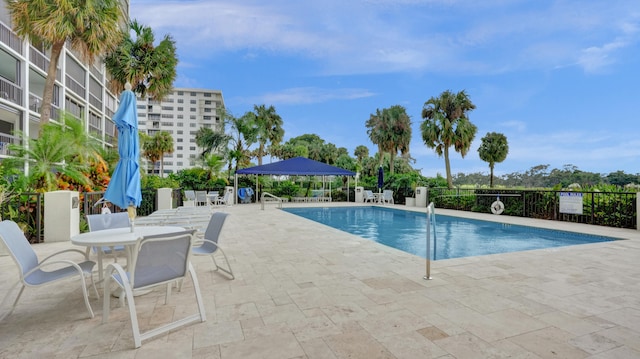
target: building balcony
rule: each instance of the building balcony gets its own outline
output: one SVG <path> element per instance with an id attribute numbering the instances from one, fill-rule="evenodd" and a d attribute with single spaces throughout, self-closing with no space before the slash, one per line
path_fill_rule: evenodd
<path id="1" fill-rule="evenodd" d="M 9 144 L 14 144 L 19 145 L 21 142 L 20 138 L 15 136 L 9 135 L 11 134 L 0 133 L 0 155 L 5 155 L 3 156 L 11 155 L 9 148 Z"/>
<path id="2" fill-rule="evenodd" d="M 22 96 L 23 90 L 19 86 L 0 77 L 0 98 L 7 100 L 14 103 L 18 105 L 23 105 Z"/>
<path id="3" fill-rule="evenodd" d="M 22 45 L 22 41 L 19 37 L 14 34 L 10 28 L 2 23 L 0 23 L 0 41 L 8 45 L 11 49 L 15 50 L 19 54 L 23 55 Z"/>

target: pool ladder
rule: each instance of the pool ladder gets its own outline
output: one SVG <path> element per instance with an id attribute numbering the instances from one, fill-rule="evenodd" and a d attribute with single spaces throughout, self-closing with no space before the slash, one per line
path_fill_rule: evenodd
<path id="1" fill-rule="evenodd" d="M 436 225 L 435 210 L 435 206 L 432 201 L 427 207 L 426 212 L 426 274 L 422 279 L 428 280 L 432 280 L 431 273 L 431 232 L 433 229 L 433 244 L 434 258 L 435 260 L 436 244 Z"/>

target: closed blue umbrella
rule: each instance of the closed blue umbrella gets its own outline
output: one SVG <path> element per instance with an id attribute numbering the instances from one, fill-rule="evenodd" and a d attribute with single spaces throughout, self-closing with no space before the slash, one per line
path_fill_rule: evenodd
<path id="1" fill-rule="evenodd" d="M 117 111 L 113 116 L 113 120 L 118 130 L 118 151 L 120 157 L 107 188 L 104 198 L 121 208 L 128 208 L 131 220 L 135 215 L 135 207 L 139 207 L 142 199 L 139 163 L 140 149 L 139 144 L 137 111 L 135 94 L 131 90 L 131 85 L 127 83 L 124 90 L 121 95 L 119 107 Z"/>

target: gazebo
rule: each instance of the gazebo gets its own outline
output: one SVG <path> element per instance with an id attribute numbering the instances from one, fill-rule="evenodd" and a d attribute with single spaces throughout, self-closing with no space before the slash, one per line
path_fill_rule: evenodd
<path id="1" fill-rule="evenodd" d="M 313 176 L 329 176 L 333 175 L 342 176 L 355 176 L 357 173 L 303 157 L 296 157 L 289 159 L 263 165 L 246 168 L 238 170 L 235 175 L 234 192 L 237 193 L 238 187 L 237 175 L 241 174 L 252 175 L 250 174 L 261 175 L 275 175 L 279 176 L 286 175 Z M 256 197 L 258 194 L 258 190 L 256 187 Z M 349 184 L 347 181 L 347 188 L 349 188 Z"/>

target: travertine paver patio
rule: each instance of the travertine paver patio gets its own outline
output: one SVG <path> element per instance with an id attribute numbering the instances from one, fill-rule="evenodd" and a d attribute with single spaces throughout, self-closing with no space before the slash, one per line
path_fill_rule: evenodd
<path id="1" fill-rule="evenodd" d="M 126 308 L 115 308 L 108 324 L 101 324 L 101 301 L 91 298 L 96 317 L 89 320 L 75 281 L 42 288 L 27 288 L 15 312 L 0 323 L 0 357 L 5 358 L 170 358 L 582 358 L 640 358 L 640 235 L 637 231 L 578 226 L 593 233 L 622 236 L 631 240 L 459 259 L 437 261 L 432 264 L 433 281 L 423 281 L 425 260 L 298 217 L 268 206 L 264 211 L 256 204 L 222 208 L 231 214 L 221 240 L 231 260 L 237 278 L 232 281 L 213 271 L 209 257 L 194 257 L 209 320 L 148 341 L 134 351 Z M 139 302 L 141 326 L 156 325 L 169 318 L 195 309 L 189 281 L 182 293 L 174 293 L 168 306 L 164 306 L 162 290 L 135 298 Z M 0 257 L 0 287 L 4 293 L 16 276 L 16 268 L 9 256 Z M 34 245 L 40 256 L 72 246 L 69 242 Z M 555 222 L 524 220 L 560 228 L 577 226 Z M 498 216 L 469 215 L 494 219 Z"/>

